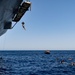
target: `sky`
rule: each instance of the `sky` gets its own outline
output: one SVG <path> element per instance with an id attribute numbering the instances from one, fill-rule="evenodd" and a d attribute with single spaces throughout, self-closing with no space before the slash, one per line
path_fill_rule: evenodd
<path id="1" fill-rule="evenodd" d="M 9 30 L 3 35 L 0 38 L 0 50 L 48 50 L 46 49 L 51 50 L 75 50 L 75 0 L 31 0 L 32 4 L 32 6 L 30 7 L 32 7 L 31 11 L 27 11 L 26 13 L 13 29 Z M 26 31 L 23 29 L 21 23 L 24 22 L 25 22 Z"/>

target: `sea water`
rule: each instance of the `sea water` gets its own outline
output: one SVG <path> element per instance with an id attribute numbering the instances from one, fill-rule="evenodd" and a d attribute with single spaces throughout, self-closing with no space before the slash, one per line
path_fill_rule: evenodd
<path id="1" fill-rule="evenodd" d="M 75 63 L 75 51 L 71 50 L 70 51 L 64 50 L 56 51 L 58 50 L 52 51 L 51 49 L 50 54 L 45 54 L 43 49 L 42 51 L 36 50 L 32 51 L 34 50 L 27 50 L 29 51 L 25 50 L 24 51 L 18 50 L 19 51 L 14 50 L 16 51 L 0 51 L 0 75 L 75 75 L 75 64 L 71 64 L 74 63 Z"/>

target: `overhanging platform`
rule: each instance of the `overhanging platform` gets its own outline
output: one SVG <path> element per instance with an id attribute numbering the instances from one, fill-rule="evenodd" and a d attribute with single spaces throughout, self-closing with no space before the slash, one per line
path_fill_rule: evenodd
<path id="1" fill-rule="evenodd" d="M 23 2 L 22 4 L 18 9 L 17 15 L 16 13 L 12 21 L 17 22 L 22 18 L 22 17 L 31 5 L 31 2 Z"/>

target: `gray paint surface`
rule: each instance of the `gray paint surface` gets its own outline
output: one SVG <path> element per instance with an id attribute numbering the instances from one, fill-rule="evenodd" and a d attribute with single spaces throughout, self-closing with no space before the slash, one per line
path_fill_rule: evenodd
<path id="1" fill-rule="evenodd" d="M 15 15 L 13 13 L 14 9 L 18 8 L 23 0 L 0 0 L 0 36 L 6 32 L 7 30 L 8 29 L 4 29 L 4 23 L 10 21 L 12 22 L 12 17 Z"/>

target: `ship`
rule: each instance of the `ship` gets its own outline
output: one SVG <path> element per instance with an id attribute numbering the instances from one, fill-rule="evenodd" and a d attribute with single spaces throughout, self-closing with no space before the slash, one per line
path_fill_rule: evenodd
<path id="1" fill-rule="evenodd" d="M 20 21 L 23 16 L 26 12 L 27 11 L 28 11 L 31 5 L 31 2 L 27 0 L 0 0 L 0 36 L 7 32 L 8 29 L 13 29 L 13 28 L 17 23 L 18 22 Z M 16 23 L 13 25 L 12 22 Z"/>

